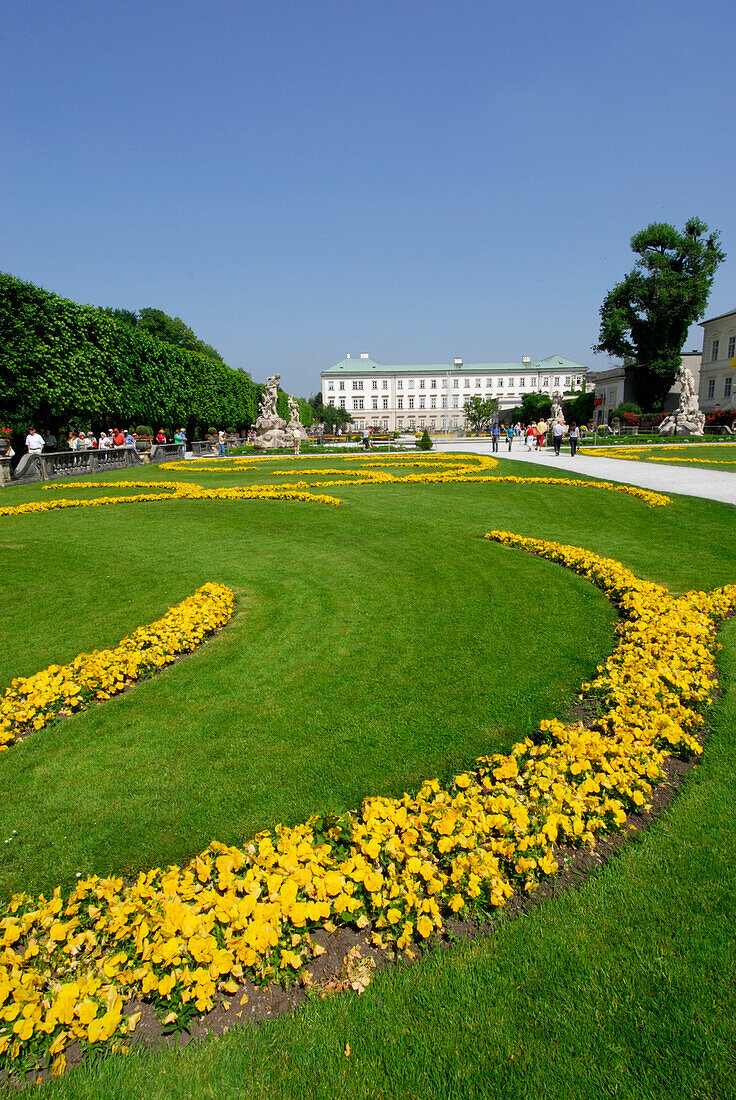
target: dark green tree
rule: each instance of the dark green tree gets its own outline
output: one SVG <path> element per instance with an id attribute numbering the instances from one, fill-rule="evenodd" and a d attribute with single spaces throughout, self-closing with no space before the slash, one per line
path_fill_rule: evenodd
<path id="1" fill-rule="evenodd" d="M 484 399 L 474 394 L 466 400 L 464 410 L 466 422 L 471 429 L 477 431 L 482 431 L 489 427 L 498 410 L 499 402 L 497 398 L 488 398 Z"/>
<path id="2" fill-rule="evenodd" d="M 703 316 L 715 273 L 725 254 L 719 245 L 719 231 L 709 232 L 708 226 L 698 218 L 690 218 L 682 233 L 668 223 L 653 223 L 632 237 L 631 248 L 638 258 L 634 269 L 609 291 L 600 310 L 601 321 L 599 341 L 592 350 L 634 362 L 633 375 L 636 402 L 647 410 L 659 411 L 679 369 L 682 349 L 690 326 Z"/>
<path id="3" fill-rule="evenodd" d="M 551 412 L 551 401 L 549 395 L 541 393 L 534 393 L 530 392 L 522 395 L 522 420 L 525 425 L 549 417 Z"/>

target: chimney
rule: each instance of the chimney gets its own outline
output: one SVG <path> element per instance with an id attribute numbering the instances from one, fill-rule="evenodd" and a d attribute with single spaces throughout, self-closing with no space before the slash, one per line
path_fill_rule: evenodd
<path id="1" fill-rule="evenodd" d="M 369 353 L 360 353 L 360 358 L 362 359 L 366 359 L 370 358 Z"/>
<path id="2" fill-rule="evenodd" d="M 461 358 L 454 358 L 453 364 L 454 363 L 454 368 L 462 368 L 463 364 L 463 359 Z"/>
<path id="3" fill-rule="evenodd" d="M 531 359 L 530 356 L 522 356 L 522 365 L 525 367 L 530 367 L 531 363 Z"/>
<path id="4" fill-rule="evenodd" d="M 351 357 L 351 353 L 347 352 L 349 353 L 346 353 L 346 359 L 350 359 Z"/>

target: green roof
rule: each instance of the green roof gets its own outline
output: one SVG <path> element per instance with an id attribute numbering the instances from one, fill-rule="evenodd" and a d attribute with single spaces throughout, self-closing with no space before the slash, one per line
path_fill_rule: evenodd
<path id="1" fill-rule="evenodd" d="M 576 372 L 587 372 L 588 367 L 558 355 L 553 355 L 542 360 L 528 363 L 520 361 L 506 362 L 478 363 L 464 362 L 460 365 L 456 365 L 451 361 L 435 364 L 415 364 L 383 365 L 371 358 L 345 358 L 320 373 L 324 375 L 383 373 L 404 374 L 445 374 L 449 372 L 473 374 L 494 373 L 520 373 L 532 371 L 557 370 Z"/>

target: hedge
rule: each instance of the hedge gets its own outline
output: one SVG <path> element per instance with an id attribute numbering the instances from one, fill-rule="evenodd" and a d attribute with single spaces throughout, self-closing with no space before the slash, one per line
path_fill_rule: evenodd
<path id="1" fill-rule="evenodd" d="M 198 353 L 186 351 L 118 322 L 97 307 L 80 305 L 6 274 L 0 274 L 0 422 L 22 436 L 31 425 L 59 430 L 145 423 L 171 430 L 186 425 L 189 432 L 211 424 L 246 427 L 256 420 L 261 387 L 240 371 Z"/>

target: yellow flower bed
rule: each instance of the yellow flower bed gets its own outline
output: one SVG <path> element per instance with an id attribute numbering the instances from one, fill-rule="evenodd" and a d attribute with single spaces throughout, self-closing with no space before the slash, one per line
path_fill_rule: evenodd
<path id="1" fill-rule="evenodd" d="M 415 796 L 367 798 L 359 812 L 315 817 L 293 828 L 278 826 L 241 848 L 214 843 L 187 865 L 143 871 L 132 885 L 115 878 L 87 878 L 65 897 L 58 888 L 50 898 L 16 894 L 0 911 L 0 1057 L 9 1070 L 53 1060 L 54 1072 L 63 1072 L 69 1042 L 123 1044 L 138 1018 L 122 1013 L 127 1000 L 148 997 L 171 1026 L 181 1025 L 236 992 L 245 976 L 266 983 L 284 972 L 296 975 L 315 953 L 310 933 L 348 923 L 369 930 L 374 942 L 405 949 L 441 930 L 447 916 L 479 905 L 501 907 L 517 891 L 532 891 L 541 877 L 557 871 L 555 844 L 595 844 L 597 835 L 622 826 L 629 811 L 648 808 L 652 786 L 662 778 L 668 756 L 702 752 L 697 737 L 715 680 L 715 623 L 736 605 L 736 586 L 675 597 L 660 585 L 639 579 L 621 564 L 575 547 L 494 531 L 485 537 L 552 560 L 588 578 L 617 603 L 621 612 L 620 643 L 582 693 L 599 701 L 593 726 L 545 719 L 536 738 L 517 743 L 509 754 L 486 757 L 447 783 L 428 779 Z"/>
<path id="2" fill-rule="evenodd" d="M 140 628 L 120 641 L 115 648 L 79 654 L 71 663 L 63 666 L 53 665 L 32 676 L 14 679 L 0 701 L 0 752 L 5 750 L 19 735 L 42 728 L 58 717 L 86 709 L 90 703 L 108 699 L 122 691 L 133 682 L 149 675 L 194 649 L 211 633 L 228 622 L 232 616 L 234 597 L 232 590 L 221 584 L 207 583 L 155 622 Z"/>
<path id="3" fill-rule="evenodd" d="M 101 506 L 158 501 L 185 500 L 245 500 L 249 499 L 270 500 L 286 500 L 339 505 L 340 501 L 336 497 L 299 491 L 293 487 L 265 486 L 221 488 L 206 488 L 190 483 L 134 482 L 81 482 L 72 486 L 64 486 L 67 490 L 80 488 L 149 487 L 154 484 L 160 491 L 156 493 L 142 493 L 130 496 L 107 496 L 88 499 L 61 498 L 45 501 L 33 501 L 14 506 L 0 507 L 0 516 L 33 514 L 68 508 L 97 507 Z"/>

